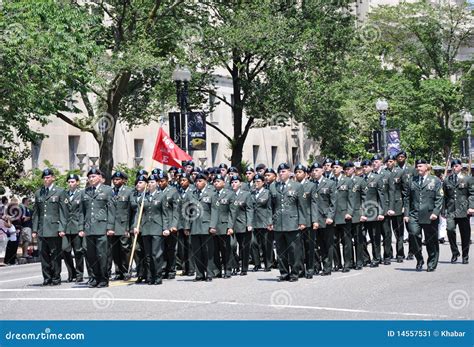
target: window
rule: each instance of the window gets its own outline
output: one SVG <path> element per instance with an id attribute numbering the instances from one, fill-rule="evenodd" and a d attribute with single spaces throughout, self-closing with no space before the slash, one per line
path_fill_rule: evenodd
<path id="1" fill-rule="evenodd" d="M 294 166 L 299 163 L 300 160 L 298 151 L 298 147 L 292 147 L 292 154 L 293 166 Z"/>
<path id="2" fill-rule="evenodd" d="M 216 166 L 217 157 L 218 149 L 219 144 L 217 143 L 211 143 L 211 162 L 212 166 Z"/>
<path id="3" fill-rule="evenodd" d="M 254 168 L 257 164 L 259 151 L 259 145 L 254 145 L 253 148 L 253 162 Z"/>
<path id="4" fill-rule="evenodd" d="M 32 168 L 38 168 L 39 166 L 39 159 L 42 142 L 42 140 L 38 140 L 38 141 L 32 143 L 32 154 L 31 152 L 32 160 Z"/>
<path id="5" fill-rule="evenodd" d="M 134 154 L 135 158 L 141 158 L 144 156 L 142 156 L 144 140 L 142 139 L 134 139 Z"/>
<path id="6" fill-rule="evenodd" d="M 76 155 L 80 138 L 79 136 L 69 136 L 68 138 L 69 152 L 69 169 L 72 170 L 76 169 Z"/>
<path id="7" fill-rule="evenodd" d="M 272 161 L 271 163 L 273 168 L 277 167 L 276 166 L 277 152 L 278 147 L 276 146 L 271 146 L 271 155 Z"/>

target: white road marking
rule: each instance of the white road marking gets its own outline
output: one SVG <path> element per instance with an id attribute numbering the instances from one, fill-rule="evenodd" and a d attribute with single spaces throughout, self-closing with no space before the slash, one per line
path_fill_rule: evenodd
<path id="1" fill-rule="evenodd" d="M 196 304 L 207 305 L 211 304 L 241 306 L 249 306 L 270 308 L 287 309 L 316 310 L 354 313 L 375 314 L 392 315 L 399 316 L 433 318 L 447 318 L 447 315 L 426 314 L 420 313 L 415 313 L 383 311 L 373 311 L 358 309 L 337 308 L 329 307 L 310 306 L 288 305 L 272 305 L 253 303 L 223 302 L 204 301 L 182 300 L 158 299 L 121 298 L 110 298 L 111 301 L 118 302 L 133 302 L 156 303 L 173 303 Z M 37 298 L 0 298 L 0 301 L 33 301 L 37 302 L 42 301 L 94 301 L 94 298 L 49 298 L 39 297 Z M 73 290 L 73 288 L 67 289 L 57 289 L 60 290 Z M 5 291 L 16 291 L 14 290 L 2 290 Z M 28 289 L 24 291 L 32 291 Z M 33 289 L 34 292 L 37 289 Z"/>
<path id="2" fill-rule="evenodd" d="M 42 278 L 42 276 L 32 276 L 30 277 L 17 278 L 13 279 L 0 281 L 0 283 L 5 283 L 17 281 L 24 280 L 39 278 Z"/>
<path id="3" fill-rule="evenodd" d="M 335 280 L 347 278 L 358 276 L 363 274 L 360 272 L 358 273 L 357 273 L 349 275 L 338 277 L 334 277 L 333 279 Z"/>

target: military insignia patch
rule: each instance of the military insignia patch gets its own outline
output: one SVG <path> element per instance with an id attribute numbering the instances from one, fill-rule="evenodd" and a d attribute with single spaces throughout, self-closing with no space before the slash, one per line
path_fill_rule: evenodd
<path id="1" fill-rule="evenodd" d="M 67 198 L 63 201 L 67 204 L 69 203 L 69 200 Z"/>

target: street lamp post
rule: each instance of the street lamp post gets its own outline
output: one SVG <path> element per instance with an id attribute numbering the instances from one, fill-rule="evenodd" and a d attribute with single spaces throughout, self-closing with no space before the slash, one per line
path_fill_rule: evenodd
<path id="1" fill-rule="evenodd" d="M 383 146 L 384 156 L 385 158 L 387 155 L 386 132 L 386 128 L 387 124 L 386 119 L 388 108 L 388 102 L 384 99 L 378 99 L 376 102 L 376 109 L 379 111 L 380 115 L 380 122 L 382 129 L 382 142 Z"/>
<path id="2" fill-rule="evenodd" d="M 181 131 L 181 142 L 184 146 L 186 152 L 188 149 L 188 145 L 186 140 L 187 128 L 187 124 L 186 116 L 188 105 L 188 90 L 189 82 L 191 79 L 191 73 L 189 69 L 185 67 L 177 67 L 172 74 L 172 80 L 176 82 L 177 96 L 177 102 L 180 109 L 181 117 L 181 124 L 185 123 L 181 128 L 185 131 Z"/>
<path id="3" fill-rule="evenodd" d="M 468 155 L 469 171 L 469 175 L 471 172 L 471 164 L 472 160 L 471 153 L 471 140 L 472 130 L 471 126 L 472 118 L 472 114 L 468 111 L 464 111 L 466 112 L 463 112 L 466 128 L 467 137 L 468 145 Z"/>

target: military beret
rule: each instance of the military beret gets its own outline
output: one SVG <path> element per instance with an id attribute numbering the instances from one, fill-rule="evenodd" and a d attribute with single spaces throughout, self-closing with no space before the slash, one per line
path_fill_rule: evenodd
<path id="1" fill-rule="evenodd" d="M 403 155 L 405 157 L 407 157 L 407 153 L 405 151 L 401 150 L 396 154 L 396 157 Z"/>
<path id="2" fill-rule="evenodd" d="M 415 164 L 417 165 L 424 164 L 428 164 L 427 160 L 426 160 L 422 158 L 423 159 L 420 159 L 416 160 Z"/>
<path id="3" fill-rule="evenodd" d="M 237 168 L 233 166 L 231 166 L 228 170 L 229 173 L 236 173 L 238 174 L 239 172 Z"/>
<path id="4" fill-rule="evenodd" d="M 265 170 L 266 168 L 266 166 L 265 165 L 261 163 L 260 165 L 259 163 L 256 167 L 256 171 Z"/>
<path id="5" fill-rule="evenodd" d="M 454 167 L 456 165 L 462 165 L 462 161 L 459 159 L 453 159 L 451 162 L 451 167 Z"/>
<path id="6" fill-rule="evenodd" d="M 272 168 L 268 168 L 265 170 L 265 174 L 270 173 L 277 175 L 276 174 L 276 173 L 274 169 Z"/>
<path id="7" fill-rule="evenodd" d="M 137 179 L 138 177 L 144 175 L 148 176 L 148 171 L 147 171 L 143 169 L 139 170 L 136 174 Z"/>
<path id="8" fill-rule="evenodd" d="M 310 168 L 311 170 L 316 169 L 322 169 L 322 165 L 320 163 L 316 162 L 314 162 L 311 166 Z"/>
<path id="9" fill-rule="evenodd" d="M 277 171 L 280 172 L 282 170 L 289 170 L 290 168 L 288 164 L 286 163 L 282 163 L 278 166 Z"/>
<path id="10" fill-rule="evenodd" d="M 148 182 L 148 179 L 146 175 L 140 175 L 136 178 L 135 185 L 139 182 Z"/>
<path id="11" fill-rule="evenodd" d="M 176 171 L 176 175 L 182 175 L 184 172 L 185 171 L 181 168 L 178 168 Z"/>
<path id="12" fill-rule="evenodd" d="M 88 171 L 87 176 L 88 178 L 91 175 L 101 175 L 101 173 L 99 169 L 95 167 L 93 167 Z"/>
<path id="13" fill-rule="evenodd" d="M 160 174 L 162 171 L 162 169 L 160 168 L 156 168 L 152 170 L 151 173 L 151 174 L 156 175 Z"/>
<path id="14" fill-rule="evenodd" d="M 354 163 L 350 161 L 348 161 L 344 163 L 343 168 L 344 169 L 355 167 Z"/>
<path id="15" fill-rule="evenodd" d="M 257 174 L 253 177 L 253 181 L 260 180 L 264 181 L 264 176 L 259 174 Z"/>
<path id="16" fill-rule="evenodd" d="M 390 160 L 396 160 L 396 156 L 394 155 L 389 155 L 385 157 L 384 162 L 385 163 L 389 161 Z"/>
<path id="17" fill-rule="evenodd" d="M 113 179 L 116 178 L 123 179 L 127 179 L 128 177 L 125 173 L 120 171 L 116 171 L 112 176 L 111 178 Z"/>
<path id="18" fill-rule="evenodd" d="M 300 164 L 297 164 L 294 169 L 295 172 L 299 170 L 301 171 L 305 171 L 306 173 L 307 169 L 304 165 Z"/>
<path id="19" fill-rule="evenodd" d="M 192 179 L 191 175 L 190 175 L 187 173 L 183 173 L 182 175 L 181 173 L 180 179 L 186 179 L 190 181 L 192 181 Z"/>
<path id="20" fill-rule="evenodd" d="M 160 179 L 164 179 L 168 180 L 168 176 L 165 172 L 161 172 L 157 175 L 158 179 L 162 180 Z"/>
<path id="21" fill-rule="evenodd" d="M 184 166 L 190 166 L 194 167 L 195 165 L 195 163 L 191 160 L 187 161 L 184 163 Z"/>
<path id="22" fill-rule="evenodd" d="M 220 163 L 222 164 L 219 164 L 218 168 L 220 169 L 224 169 L 222 168 L 227 169 L 228 169 L 228 166 L 224 163 Z"/>
<path id="23" fill-rule="evenodd" d="M 173 166 L 171 166 L 168 171 L 169 172 L 176 172 L 177 171 L 177 167 Z"/>
<path id="24" fill-rule="evenodd" d="M 247 166 L 245 170 L 245 173 L 252 172 L 254 173 L 256 171 L 252 168 L 254 167 L 248 166 Z"/>
<path id="25" fill-rule="evenodd" d="M 218 173 L 216 172 L 214 167 L 209 167 L 207 169 L 206 167 L 206 171 L 211 175 L 212 174 Z"/>
<path id="26" fill-rule="evenodd" d="M 197 180 L 201 180 L 202 179 L 207 181 L 207 177 L 206 175 L 202 173 L 198 173 L 195 178 L 196 182 Z"/>
<path id="27" fill-rule="evenodd" d="M 334 163 L 333 162 L 333 160 L 329 158 L 326 158 L 323 163 L 323 165 L 330 164 Z"/>
<path id="28" fill-rule="evenodd" d="M 372 164 L 372 162 L 370 160 L 366 159 L 361 161 L 361 166 L 371 166 Z"/>
<path id="29" fill-rule="evenodd" d="M 202 173 L 202 171 L 203 171 L 201 167 L 194 167 L 192 172 L 195 173 Z"/>
<path id="30" fill-rule="evenodd" d="M 241 177 L 238 175 L 232 175 L 230 179 L 230 182 L 237 181 L 241 181 Z"/>
<path id="31" fill-rule="evenodd" d="M 79 181 L 80 180 L 78 175 L 76 174 L 69 174 L 67 177 L 66 181 L 73 180 Z"/>
<path id="32" fill-rule="evenodd" d="M 225 179 L 223 175 L 219 174 L 218 174 L 214 177 L 214 181 L 220 180 L 224 181 Z"/>
<path id="33" fill-rule="evenodd" d="M 148 181 L 157 181 L 159 179 L 157 174 L 152 174 L 148 177 Z"/>
<path id="34" fill-rule="evenodd" d="M 342 161 L 338 160 L 334 160 L 332 164 L 332 166 L 341 166 L 343 167 L 344 165 Z"/>
<path id="35" fill-rule="evenodd" d="M 372 157 L 371 161 L 379 160 L 383 160 L 383 157 L 381 155 L 377 154 L 376 154 Z"/>

